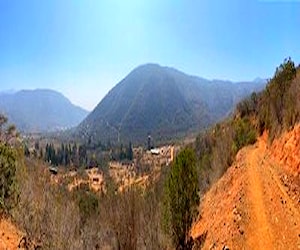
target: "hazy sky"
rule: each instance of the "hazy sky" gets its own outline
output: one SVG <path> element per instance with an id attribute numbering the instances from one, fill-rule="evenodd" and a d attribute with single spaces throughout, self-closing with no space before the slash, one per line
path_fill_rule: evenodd
<path id="1" fill-rule="evenodd" d="M 284 58 L 291 56 L 296 63 L 300 63 L 300 1 L 291 1 L 213 0 L 147 0 L 119 0 L 97 0 L 93 1 L 85 0 L 78 1 L 74 0 L 0 0 L 0 90 L 15 89 L 51 88 L 62 92 L 74 103 L 92 110 L 108 91 L 138 65 L 152 62 L 174 67 L 187 73 L 211 79 L 251 80 L 257 77 L 267 78 L 273 75 L 275 67 L 282 62 Z"/>

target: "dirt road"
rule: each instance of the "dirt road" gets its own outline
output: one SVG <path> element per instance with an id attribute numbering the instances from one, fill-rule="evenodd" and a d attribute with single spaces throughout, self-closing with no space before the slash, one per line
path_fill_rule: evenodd
<path id="1" fill-rule="evenodd" d="M 222 249 L 225 245 L 232 249 L 300 249 L 300 208 L 299 185 L 295 185 L 295 181 L 290 179 L 290 177 L 274 160 L 266 148 L 266 143 L 260 139 L 256 144 L 243 149 L 239 154 L 235 163 L 204 197 L 201 207 L 201 219 L 197 222 L 192 230 L 192 235 L 195 239 L 202 234 L 207 233 L 204 249 Z"/>
<path id="2" fill-rule="evenodd" d="M 247 189 L 248 199 L 248 206 L 250 221 L 248 227 L 249 231 L 247 239 L 247 246 L 251 249 L 300 249 L 300 226 L 299 205 L 292 200 L 288 194 L 285 187 L 282 183 L 279 178 L 280 175 L 278 166 L 270 161 L 272 160 L 267 156 L 264 142 L 260 140 L 254 148 L 249 149 L 249 154 L 246 155 L 247 172 L 249 180 L 249 185 Z"/>

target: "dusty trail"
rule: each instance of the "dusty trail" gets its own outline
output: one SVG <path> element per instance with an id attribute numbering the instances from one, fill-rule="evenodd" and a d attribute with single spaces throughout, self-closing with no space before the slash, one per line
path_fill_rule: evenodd
<path id="1" fill-rule="evenodd" d="M 266 143 L 260 138 L 255 145 L 247 147 L 241 150 L 238 155 L 235 163 L 228 170 L 225 174 L 211 189 L 205 196 L 201 205 L 201 218 L 195 225 L 192 230 L 192 236 L 196 238 L 207 232 L 206 240 L 204 245 L 204 249 L 222 249 L 225 245 L 232 249 L 300 249 L 300 200 L 299 193 L 300 187 L 297 181 L 291 181 L 281 165 L 277 163 L 266 148 Z"/>
<path id="2" fill-rule="evenodd" d="M 250 249 L 273 249 L 273 234 L 271 230 L 271 227 L 268 221 L 265 204 L 264 205 L 263 189 L 261 181 L 260 173 L 259 168 L 262 168 L 261 162 L 258 157 L 258 151 L 264 150 L 262 146 L 254 149 L 247 155 L 246 162 L 248 165 L 247 169 L 247 173 L 249 178 L 249 184 L 247 192 L 250 203 L 250 215 L 252 218 L 252 222 L 250 226 L 250 231 L 247 244 Z"/>

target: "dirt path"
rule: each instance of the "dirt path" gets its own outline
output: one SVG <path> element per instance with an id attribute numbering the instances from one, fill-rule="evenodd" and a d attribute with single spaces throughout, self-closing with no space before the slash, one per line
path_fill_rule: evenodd
<path id="1" fill-rule="evenodd" d="M 206 240 L 203 249 L 222 249 L 225 245 L 232 249 L 300 249 L 300 200 L 299 193 L 300 187 L 299 182 L 289 178 L 281 165 L 273 159 L 264 141 L 260 139 L 255 145 L 247 147 L 240 151 L 234 164 L 228 170 L 222 178 L 218 181 L 204 197 L 201 204 L 201 218 L 195 225 L 192 230 L 193 237 L 196 238 L 202 235 L 206 234 Z"/>
<path id="2" fill-rule="evenodd" d="M 279 177 L 280 175 L 279 170 L 275 163 L 271 163 L 271 158 L 267 157 L 265 143 L 259 140 L 255 147 L 250 150 L 245 162 L 248 164 L 247 171 L 249 182 L 247 190 L 248 198 L 248 208 L 250 220 L 248 227 L 249 231 L 247 239 L 247 244 L 250 249 L 300 249 L 300 227 L 299 204 L 295 203 L 289 196 Z"/>
<path id="3" fill-rule="evenodd" d="M 247 244 L 250 249 L 273 249 L 273 241 L 274 243 L 273 234 L 267 217 L 266 208 L 264 202 L 264 197 L 263 187 L 261 181 L 261 173 L 259 168 L 263 168 L 261 160 L 258 157 L 258 151 L 264 150 L 262 146 L 260 146 L 252 150 L 247 156 L 246 161 L 248 165 L 247 168 L 247 172 L 249 180 L 248 192 L 248 199 L 250 202 L 249 206 L 251 219 L 251 224 L 249 227 L 249 236 L 247 239 Z"/>

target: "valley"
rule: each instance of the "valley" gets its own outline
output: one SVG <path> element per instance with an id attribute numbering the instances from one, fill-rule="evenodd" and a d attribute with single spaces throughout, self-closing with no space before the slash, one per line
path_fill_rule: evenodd
<path id="1" fill-rule="evenodd" d="M 89 167 L 78 169 L 71 168 L 69 169 L 62 166 L 56 168 L 58 172 L 51 175 L 51 181 L 56 184 L 64 186 L 67 185 L 69 191 L 78 188 L 82 185 L 87 185 L 92 190 L 97 193 L 107 193 L 107 181 L 111 180 L 115 185 L 115 192 L 122 192 L 127 189 L 130 189 L 132 185 L 144 188 L 158 181 L 163 168 L 169 168 L 176 154 L 180 149 L 179 145 L 175 147 L 170 145 L 158 148 L 154 151 L 146 150 L 141 147 L 137 148 L 133 148 L 133 161 L 108 161 L 108 169 L 103 171 L 101 166 L 90 168 Z"/>
<path id="2" fill-rule="evenodd" d="M 3 190 L 5 190 L 0 207 L 2 216 L 0 226 L 0 247 L 30 249 L 195 249 L 296 249 L 300 247 L 300 193 L 299 170 L 300 131 L 299 70 L 290 59 L 286 59 L 279 67 L 265 89 L 242 99 L 234 108 L 234 101 L 225 106 L 221 97 L 214 103 L 222 106 L 222 111 L 216 111 L 209 119 L 215 117 L 202 128 L 198 120 L 206 111 L 196 108 L 191 110 L 185 95 L 197 94 L 189 82 L 168 82 L 173 74 L 184 78 L 193 79 L 173 69 L 152 65 L 136 69 L 112 90 L 76 129 L 55 133 L 32 133 L 19 135 L 15 126 L 8 125 L 6 116 L 0 115 L 0 158 Z M 149 88 L 152 77 L 156 79 L 157 88 L 153 95 L 160 95 L 153 110 L 152 95 L 144 100 L 143 111 L 131 113 L 135 106 L 141 109 L 141 104 L 127 100 L 139 100 L 138 96 L 127 98 L 125 94 L 136 95 L 129 91 L 122 92 L 124 88 Z M 156 117 L 167 126 L 156 130 Z M 180 122 L 188 127 L 172 130 L 172 124 L 180 126 Z M 127 117 L 133 117 L 135 122 L 125 125 Z M 174 133 L 169 140 L 162 131 Z M 221 83 L 198 83 L 203 87 Z M 185 85 L 193 89 L 176 92 Z M 214 95 L 215 88 L 211 88 L 205 95 Z M 145 82 L 135 81 L 136 75 L 141 76 Z M 107 124 L 110 131 L 102 130 Z M 172 84 L 172 94 L 167 91 Z M 170 94 L 171 98 L 159 98 Z M 177 120 L 178 113 L 184 116 Z M 196 136 L 192 129 L 199 130 Z M 130 129 L 122 131 L 124 126 Z M 126 114 L 120 121 L 121 114 Z M 202 107 L 209 106 L 208 102 Z"/>
<path id="3" fill-rule="evenodd" d="M 54 0 L 0 1 L 0 250 L 265 250 L 300 250 L 300 71 L 299 0 L 217 1 L 126 1 L 122 0 L 106 1 L 66 1 Z"/>

